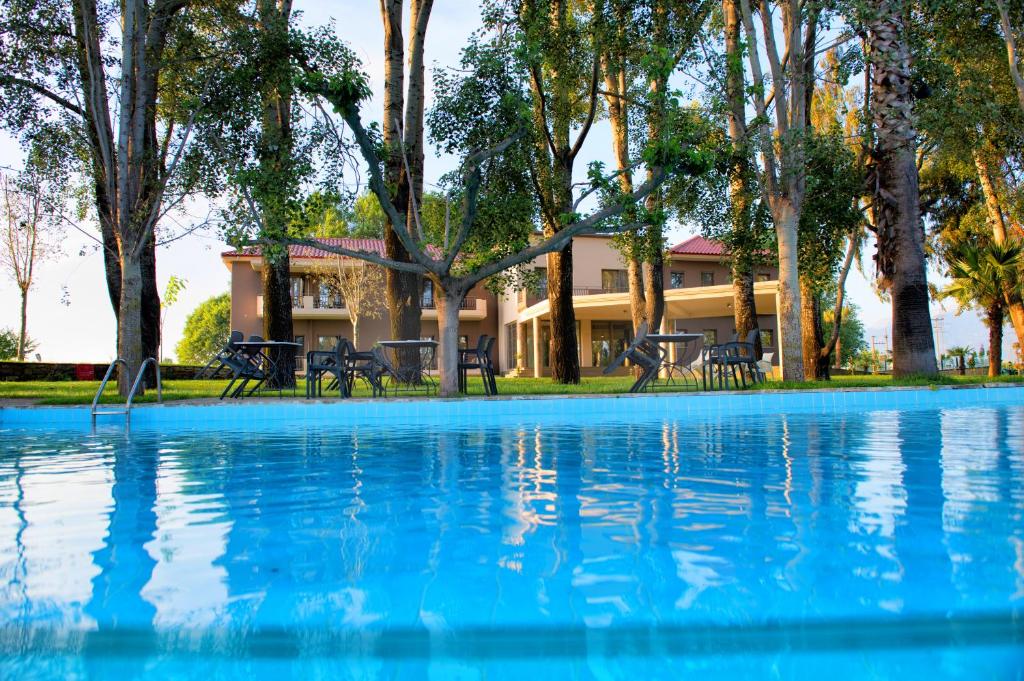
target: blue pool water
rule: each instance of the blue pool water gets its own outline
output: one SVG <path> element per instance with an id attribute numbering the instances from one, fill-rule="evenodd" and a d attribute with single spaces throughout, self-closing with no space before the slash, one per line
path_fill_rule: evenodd
<path id="1" fill-rule="evenodd" d="M 689 678 L 868 679 L 1024 679 L 1024 399 L 992 405 L 982 390 L 979 395 L 942 408 L 841 409 L 828 413 L 644 416 L 643 402 L 611 399 L 600 418 L 483 417 L 331 424 L 300 419 L 213 429 L 194 421 L 125 431 L 0 423 L 0 678 Z"/>

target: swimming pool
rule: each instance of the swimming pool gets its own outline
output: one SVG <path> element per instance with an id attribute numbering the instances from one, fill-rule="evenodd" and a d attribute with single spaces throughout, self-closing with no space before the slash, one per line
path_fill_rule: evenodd
<path id="1" fill-rule="evenodd" d="M 421 678 L 678 678 L 709 672 L 714 678 L 847 679 L 1022 678 L 1024 629 L 1024 389 L 750 396 L 742 411 L 723 397 L 496 401 L 230 407 L 140 408 L 130 433 L 111 424 L 89 433 L 80 410 L 0 411 L 0 673 L 3 678 Z"/>

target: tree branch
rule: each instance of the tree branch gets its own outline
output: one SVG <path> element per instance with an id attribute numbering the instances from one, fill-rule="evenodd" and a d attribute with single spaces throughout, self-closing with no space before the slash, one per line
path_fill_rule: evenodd
<path id="1" fill-rule="evenodd" d="M 599 56 L 595 56 L 593 64 L 590 92 L 590 105 L 586 119 L 578 136 L 569 153 L 569 161 L 572 162 L 580 151 L 594 121 L 596 115 L 598 103 L 598 89 L 600 78 L 600 61 Z"/>
<path id="2" fill-rule="evenodd" d="M 249 242 L 245 245 L 271 244 L 276 245 L 281 243 L 308 246 L 319 250 L 376 264 L 391 269 L 421 274 L 427 274 L 427 269 L 417 263 L 413 263 L 393 260 L 370 251 L 350 249 L 339 246 L 330 245 L 316 240 L 297 238 L 286 236 L 279 240 L 258 240 Z"/>
<path id="3" fill-rule="evenodd" d="M 45 97 L 77 115 L 84 117 L 86 112 L 79 106 L 67 99 L 53 92 L 44 86 L 22 78 L 5 74 L 0 74 L 0 84 L 7 84 L 21 86 Z"/>

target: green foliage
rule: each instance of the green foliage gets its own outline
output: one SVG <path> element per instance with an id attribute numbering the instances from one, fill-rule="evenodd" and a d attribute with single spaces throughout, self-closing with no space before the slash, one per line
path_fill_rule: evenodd
<path id="1" fill-rule="evenodd" d="M 833 284 L 843 253 L 844 240 L 864 223 L 857 201 L 863 189 L 863 173 L 844 138 L 842 129 L 834 124 L 828 130 L 808 132 L 804 147 L 807 165 L 806 192 L 799 225 L 799 266 L 801 276 L 809 278 L 819 292 Z"/>
<path id="2" fill-rule="evenodd" d="M 17 357 L 18 344 L 19 336 L 16 330 L 9 328 L 0 329 L 0 360 L 11 360 Z M 38 344 L 30 338 L 26 336 L 26 345 L 25 352 L 26 356 L 33 352 L 37 349 Z"/>
<path id="3" fill-rule="evenodd" d="M 948 276 L 950 281 L 939 293 L 940 299 L 952 299 L 958 304 L 958 314 L 968 309 L 980 309 L 984 311 L 994 307 L 1001 308 L 1005 305 L 1004 291 L 1021 288 L 1019 269 L 1022 259 L 1021 244 L 1010 242 L 1000 245 L 990 242 L 984 245 L 968 242 L 956 244 L 947 251 Z"/>
<path id="4" fill-rule="evenodd" d="M 167 308 L 175 304 L 180 296 L 187 286 L 187 279 L 180 278 L 175 275 L 171 275 L 161 299 L 161 307 Z"/>
<path id="5" fill-rule="evenodd" d="M 229 292 L 208 299 L 202 303 L 187 317 L 182 339 L 176 346 L 176 354 L 179 363 L 203 365 L 225 345 L 230 334 L 231 298 Z"/>
<path id="6" fill-rule="evenodd" d="M 470 168 L 446 174 L 440 184 L 449 198 L 450 238 L 454 239 L 464 219 L 473 222 L 455 270 L 467 272 L 526 248 L 535 229 L 538 207 L 530 177 L 533 150 L 528 98 L 525 88 L 527 77 L 509 44 L 503 41 L 483 41 L 476 35 L 463 51 L 460 69 L 435 71 L 435 105 L 427 115 L 429 138 L 445 152 L 458 155 L 471 162 L 473 155 L 494 147 L 516 132 L 520 135 L 506 150 L 482 163 L 479 188 L 467 182 Z M 424 199 L 424 221 L 429 240 L 444 248 L 444 200 L 438 195 L 431 210 L 430 200 Z M 470 205 L 468 191 L 478 191 L 475 215 L 467 215 Z M 518 271 L 509 274 L 514 279 Z"/>
<path id="7" fill-rule="evenodd" d="M 851 366 L 858 354 L 867 349 L 864 326 L 859 314 L 859 307 L 852 302 L 844 305 L 839 337 L 840 366 Z M 823 316 L 823 333 L 826 338 L 830 338 L 834 324 L 834 296 L 824 296 L 822 305 L 826 310 Z"/>

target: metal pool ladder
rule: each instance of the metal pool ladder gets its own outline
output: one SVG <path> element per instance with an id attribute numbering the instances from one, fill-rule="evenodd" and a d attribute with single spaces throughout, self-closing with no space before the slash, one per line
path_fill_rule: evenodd
<path id="1" fill-rule="evenodd" d="M 162 402 L 162 387 L 160 367 L 156 359 L 152 357 L 146 358 L 143 362 L 131 389 L 124 409 L 116 409 L 99 411 L 99 401 L 116 366 L 121 363 L 127 370 L 127 362 L 122 358 L 118 357 L 110 363 L 92 403 L 91 412 L 92 427 L 95 427 L 96 416 L 115 415 L 125 415 L 126 424 L 130 423 L 130 416 L 134 398 L 142 382 L 147 366 L 152 363 L 156 377 L 157 387 L 157 402 Z"/>

